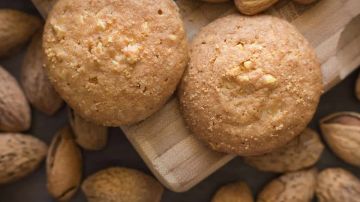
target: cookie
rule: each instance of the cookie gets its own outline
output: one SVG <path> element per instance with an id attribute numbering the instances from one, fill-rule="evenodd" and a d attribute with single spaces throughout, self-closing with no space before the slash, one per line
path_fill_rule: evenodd
<path id="1" fill-rule="evenodd" d="M 262 154 L 284 145 L 304 130 L 316 110 L 322 90 L 322 77 L 319 63 L 314 51 L 304 37 L 290 24 L 282 19 L 265 15 L 250 17 L 233 14 L 219 19 L 204 27 L 195 38 L 191 45 L 189 66 L 185 72 L 179 91 L 181 111 L 190 130 L 213 149 L 222 152 L 231 153 L 245 156 Z"/>
<path id="2" fill-rule="evenodd" d="M 50 80 L 60 95 L 79 115 L 88 120 L 106 126 L 116 126 L 132 124 L 144 119 L 159 109 L 173 93 L 181 77 L 188 60 L 186 36 L 181 18 L 176 5 L 172 0 L 139 0 L 135 1 L 117 0 L 86 0 L 82 1 L 62 0 L 56 4 L 50 13 L 46 23 L 43 41 L 43 46 L 47 62 L 46 69 Z"/>

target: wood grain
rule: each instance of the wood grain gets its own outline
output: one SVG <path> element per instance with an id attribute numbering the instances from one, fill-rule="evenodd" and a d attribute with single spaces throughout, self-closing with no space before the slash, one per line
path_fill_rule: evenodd
<path id="1" fill-rule="evenodd" d="M 179 110 L 177 98 L 171 98 L 163 108 L 149 118 L 142 122 L 132 126 L 121 127 L 129 140 L 159 181 L 172 191 L 183 192 L 194 186 L 235 157 L 234 155 L 228 155 L 212 151 L 206 147 L 191 134 L 186 127 Z M 290 1 L 282 0 L 266 13 L 287 19 L 299 29 L 315 48 L 322 65 L 323 79 L 326 91 L 340 82 L 360 64 L 360 17 L 356 17 L 360 12 L 360 0 L 322 0 L 315 4 L 303 6 Z M 191 0 L 177 0 L 180 10 L 183 17 L 189 40 L 205 25 L 220 16 L 236 11 L 232 3 L 212 4 Z M 44 17 L 56 0 L 32 0 Z"/>

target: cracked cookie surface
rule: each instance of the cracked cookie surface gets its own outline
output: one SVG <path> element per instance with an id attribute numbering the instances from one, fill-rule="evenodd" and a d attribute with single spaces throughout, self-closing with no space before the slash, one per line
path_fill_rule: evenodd
<path id="1" fill-rule="evenodd" d="M 266 15 L 251 17 L 247 17 L 235 14 L 217 20 L 202 29 L 195 38 L 191 45 L 189 66 L 185 73 L 179 92 L 181 109 L 187 124 L 193 133 L 203 140 L 214 150 L 242 155 L 255 155 L 268 152 L 285 144 L 301 132 L 313 116 L 322 92 L 322 79 L 319 63 L 313 50 L 305 39 L 292 25 L 280 19 Z"/>
<path id="2" fill-rule="evenodd" d="M 56 4 L 50 14 L 46 24 L 43 42 L 47 63 L 46 69 L 50 79 L 55 88 L 68 104 L 78 113 L 86 119 L 99 124 L 109 126 L 116 126 L 135 123 L 144 119 L 160 108 L 173 93 L 187 63 L 187 43 L 184 28 L 176 4 L 170 0 L 159 0 L 151 1 L 145 0 L 133 1 L 117 0 L 79 1 L 63 0 Z"/>

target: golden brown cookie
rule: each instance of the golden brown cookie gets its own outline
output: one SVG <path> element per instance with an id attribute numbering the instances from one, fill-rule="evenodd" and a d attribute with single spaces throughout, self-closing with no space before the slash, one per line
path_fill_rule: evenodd
<path id="1" fill-rule="evenodd" d="M 49 15 L 45 28 L 43 43 L 44 50 L 47 60 L 46 70 L 55 88 L 68 104 L 81 116 L 90 121 L 107 126 L 116 126 L 135 123 L 144 119 L 160 108 L 173 93 L 187 63 L 187 45 L 185 31 L 176 4 L 171 0 L 139 0 L 135 1 L 117 0 L 99 0 L 95 1 L 89 0 L 82 1 L 62 0 L 57 3 Z"/>
<path id="2" fill-rule="evenodd" d="M 181 109 L 187 124 L 193 133 L 209 145 L 213 150 L 241 155 L 256 155 L 268 152 L 285 144 L 301 132 L 306 126 L 315 112 L 322 90 L 322 78 L 319 63 L 313 50 L 306 40 L 292 25 L 285 21 L 275 17 L 265 15 L 250 17 L 235 14 L 216 20 L 203 28 L 193 41 L 190 53 L 190 62 L 179 91 Z"/>

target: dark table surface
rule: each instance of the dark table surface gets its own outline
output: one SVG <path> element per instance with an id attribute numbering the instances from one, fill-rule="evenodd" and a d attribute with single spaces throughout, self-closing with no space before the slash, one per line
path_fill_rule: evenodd
<path id="1" fill-rule="evenodd" d="M 224 184 L 237 180 L 244 180 L 249 184 L 253 191 L 255 196 L 265 184 L 278 175 L 276 174 L 260 172 L 244 164 L 240 158 L 236 158 L 202 182 L 187 192 L 183 193 L 175 193 L 168 190 L 165 191 L 162 200 L 164 202 L 198 202 L 209 201 L 217 188 Z M 142 160 L 125 137 L 120 129 L 113 127 L 110 131 L 109 141 L 107 146 L 104 150 L 95 152 L 83 151 L 84 163 L 84 177 L 89 175 L 99 170 L 113 166 L 124 166 L 141 170 L 146 173 L 151 174 Z M 44 162 L 38 170 L 27 177 L 15 183 L 0 186 L 0 202 L 29 202 L 27 201 L 46 202 L 55 201 L 48 194 L 46 188 L 46 179 Z M 355 71 L 346 79 L 327 93 L 323 95 L 319 107 L 310 127 L 319 131 L 318 122 L 320 118 L 332 113 L 342 111 L 353 111 L 360 112 L 360 101 L 356 100 L 354 93 L 354 84 L 359 71 Z M 32 112 L 33 121 L 31 129 L 27 132 L 36 136 L 48 143 L 50 143 L 53 134 L 61 127 L 67 124 L 67 118 L 66 111 L 63 107 L 55 116 L 49 117 L 34 110 Z M 346 164 L 335 156 L 326 148 L 316 166 L 319 170 L 329 167 L 340 167 L 345 168 L 360 177 L 360 169 Z M 0 59 L 0 65 L 4 66 L 11 73 L 18 78 L 24 53 L 24 49 L 15 55 L 4 59 Z M 38 15 L 37 11 L 32 5 L 30 0 L 0 0 L 0 8 L 12 8 L 21 10 Z M 72 201 L 77 202 L 87 201 L 81 191 L 79 191 Z"/>

